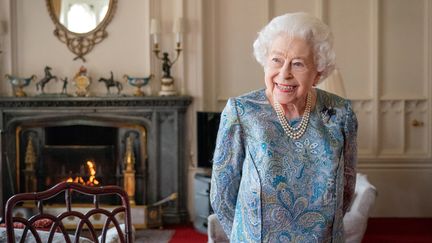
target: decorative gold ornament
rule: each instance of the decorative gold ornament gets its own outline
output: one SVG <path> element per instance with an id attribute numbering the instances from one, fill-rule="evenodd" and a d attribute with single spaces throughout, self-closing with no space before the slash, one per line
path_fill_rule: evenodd
<path id="1" fill-rule="evenodd" d="M 37 159 L 37 158 L 33 144 L 33 137 L 29 134 L 28 138 L 25 155 L 25 170 L 24 168 L 25 176 L 25 188 L 26 192 L 32 192 L 37 191 L 36 187 L 37 183 L 36 175 L 35 166 Z"/>
<path id="2" fill-rule="evenodd" d="M 76 88 L 76 95 L 80 97 L 85 97 L 89 95 L 89 87 L 91 83 L 91 80 L 87 73 L 87 69 L 83 66 L 81 66 L 80 70 L 76 73 L 74 77 L 74 81 Z"/>
<path id="3" fill-rule="evenodd" d="M 135 197 L 135 172 L 134 168 L 135 162 L 135 157 L 133 149 L 133 136 L 130 134 L 126 139 L 126 146 L 124 158 L 124 168 L 123 172 L 124 180 L 124 188 L 128 195 L 130 200 L 131 205 L 135 204 L 134 195 Z"/>

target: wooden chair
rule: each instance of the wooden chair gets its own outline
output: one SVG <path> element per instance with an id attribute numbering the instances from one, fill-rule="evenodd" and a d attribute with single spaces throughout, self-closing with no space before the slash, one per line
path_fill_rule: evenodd
<path id="1" fill-rule="evenodd" d="M 89 238 L 94 242 L 105 242 L 108 227 L 113 224 L 117 231 L 120 241 L 128 243 L 132 242 L 132 229 L 130 207 L 129 199 L 127 194 L 121 187 L 115 186 L 90 187 L 75 183 L 67 182 L 62 182 L 45 191 L 30 193 L 22 193 L 14 195 L 7 201 L 5 211 L 5 221 L 8 243 L 15 243 L 14 223 L 18 222 L 24 224 L 23 234 L 20 242 L 26 242 L 26 237 L 32 235 L 38 243 L 42 242 L 39 234 L 43 231 L 38 231 L 33 225 L 35 221 L 42 219 L 49 219 L 53 221 L 49 231 L 43 233 L 48 235 L 48 242 L 52 242 L 54 235 L 63 235 L 61 241 L 68 242 L 72 242 L 71 238 L 75 239 L 74 242 L 78 242 L 83 232 L 84 227 L 88 232 Z M 63 192 L 65 193 L 65 212 L 56 216 L 44 213 L 44 209 L 43 202 L 56 196 Z M 93 196 L 93 207 L 85 214 L 72 210 L 72 192 Z M 32 201 L 37 204 L 37 213 L 27 219 L 20 217 L 13 216 L 13 209 L 19 202 Z M 121 205 L 115 208 L 111 211 L 99 207 L 99 195 L 117 195 L 121 200 Z M 89 218 L 96 214 L 105 215 L 106 219 L 100 234 L 99 240 L 96 231 Z M 78 218 L 78 225 L 72 238 L 68 233 L 62 220 L 72 216 Z M 124 213 L 125 233 L 122 232 L 119 221 L 114 217 L 120 213 Z"/>

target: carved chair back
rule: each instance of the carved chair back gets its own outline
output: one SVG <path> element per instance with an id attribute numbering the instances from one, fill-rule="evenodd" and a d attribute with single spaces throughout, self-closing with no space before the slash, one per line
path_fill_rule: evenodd
<path id="1" fill-rule="evenodd" d="M 74 236 L 75 242 L 78 242 L 80 237 L 84 234 L 83 230 L 89 231 L 84 233 L 94 242 L 105 242 L 106 234 L 111 224 L 116 228 L 121 242 L 132 243 L 132 229 L 130 207 L 129 199 L 127 194 L 121 187 L 115 186 L 92 187 L 70 182 L 62 182 L 45 191 L 30 193 L 22 193 L 14 195 L 7 201 L 5 211 L 5 220 L 8 243 L 15 243 L 14 223 L 18 222 L 24 224 L 23 233 L 20 242 L 26 242 L 26 238 L 32 234 L 37 243 L 42 242 L 38 230 L 33 226 L 37 220 L 46 219 L 52 220 L 52 224 L 48 232 L 43 233 L 49 233 L 48 242 L 52 242 L 54 235 L 62 234 L 65 242 L 72 242 L 70 237 L 62 220 L 72 216 L 79 219 L 76 227 Z M 44 213 L 44 201 L 55 197 L 61 193 L 65 193 L 65 211 L 57 216 Z M 84 194 L 93 196 L 93 204 L 89 211 L 85 213 L 73 210 L 72 205 L 72 192 L 79 194 Z M 13 210 L 18 203 L 31 201 L 35 202 L 37 206 L 37 213 L 27 219 L 23 217 L 13 216 Z M 100 201 L 99 197 L 103 195 L 117 195 L 121 200 L 121 204 L 110 211 L 99 206 Z M 100 239 L 98 239 L 98 232 L 92 223 L 90 218 L 96 214 L 105 215 L 106 219 L 100 232 Z M 122 213 L 124 214 L 124 233 L 122 232 L 119 220 L 115 217 Z"/>

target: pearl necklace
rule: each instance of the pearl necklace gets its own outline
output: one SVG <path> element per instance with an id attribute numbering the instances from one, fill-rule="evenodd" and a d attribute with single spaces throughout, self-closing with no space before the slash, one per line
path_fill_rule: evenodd
<path id="1" fill-rule="evenodd" d="M 287 136 L 293 139 L 298 139 L 302 137 L 308 125 L 312 103 L 312 99 L 310 94 L 308 93 L 307 97 L 305 110 L 300 123 L 299 125 L 295 127 L 291 127 L 287 121 L 281 104 L 276 101 L 274 101 L 274 108 L 276 112 L 278 118 Z"/>

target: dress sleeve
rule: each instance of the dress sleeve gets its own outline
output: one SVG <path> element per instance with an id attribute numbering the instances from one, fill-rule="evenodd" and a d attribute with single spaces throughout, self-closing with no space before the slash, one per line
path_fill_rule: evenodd
<path id="1" fill-rule="evenodd" d="M 344 128 L 345 132 L 343 156 L 344 158 L 344 182 L 343 205 L 343 213 L 345 214 L 349 208 L 351 204 L 354 197 L 355 192 L 356 176 L 357 152 L 357 132 L 358 124 L 356 116 L 352 109 L 351 102 L 347 102 L 346 107 L 347 114 L 346 112 L 345 126 Z"/>
<path id="2" fill-rule="evenodd" d="M 237 198 L 242 172 L 243 161 L 245 157 L 245 153 L 242 128 L 240 122 L 235 99 L 229 99 L 222 113 L 217 138 L 213 161 L 210 197 L 211 204 L 227 236 L 230 236 L 233 224 L 234 217 Z"/>

